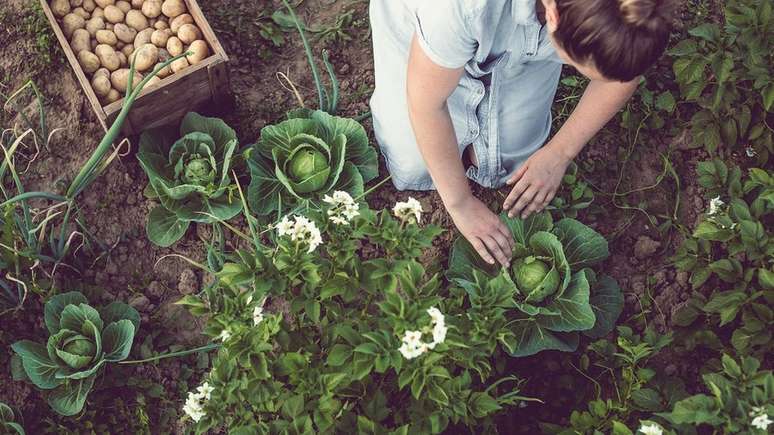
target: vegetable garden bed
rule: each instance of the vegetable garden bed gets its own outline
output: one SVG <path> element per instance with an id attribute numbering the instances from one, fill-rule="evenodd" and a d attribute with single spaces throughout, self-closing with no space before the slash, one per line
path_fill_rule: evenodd
<path id="1" fill-rule="evenodd" d="M 669 54 L 649 73 L 632 101 L 577 159 L 549 211 L 525 221 L 505 218 L 517 244 L 512 269 L 491 270 L 459 238 L 436 193 L 395 191 L 377 154 L 366 114 L 373 79 L 366 1 L 295 1 L 321 81 L 313 80 L 293 16 L 278 1 L 214 0 L 200 4 L 225 52 L 236 103 L 231 112 L 187 113 L 169 125 L 130 137 L 133 153 L 113 148 L 100 123 L 81 119 L 92 107 L 77 74 L 62 74 L 72 60 L 62 52 L 42 7 L 12 0 L 0 8 L 0 121 L 7 160 L 1 167 L 4 206 L 0 231 L 0 358 L 0 379 L 0 433 L 387 433 L 642 434 L 767 433 L 774 425 L 774 378 L 772 374 L 772 193 L 774 178 L 768 162 L 772 133 L 771 54 L 764 42 L 772 37 L 771 1 L 697 2 L 683 15 Z M 561 123 L 580 97 L 584 79 L 565 70 L 553 117 Z M 495 210 L 507 193 L 476 188 L 476 194 Z M 159 87 L 132 94 L 128 120 Z"/>

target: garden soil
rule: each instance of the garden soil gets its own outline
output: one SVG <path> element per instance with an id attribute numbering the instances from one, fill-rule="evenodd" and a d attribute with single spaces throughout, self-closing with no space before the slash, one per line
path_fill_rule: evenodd
<path id="1" fill-rule="evenodd" d="M 681 205 L 674 225 L 690 228 L 705 204 L 691 170 L 704 154 L 679 145 L 686 137 L 640 137 L 631 158 L 623 165 L 620 158 L 629 146 L 616 133 L 602 134 L 578 158 L 595 171 L 585 174 L 596 189 L 596 203 L 578 217 L 610 239 L 612 255 L 604 269 L 620 282 L 627 298 L 623 318 L 641 315 L 646 308 L 659 331 L 669 331 L 671 314 L 688 296 L 687 276 L 671 267 L 667 253 L 674 252 L 678 231 L 664 232 L 650 223 L 648 214 L 671 215 L 676 199 Z M 145 218 L 154 203 L 141 194 L 147 180 L 135 157 L 137 138 L 132 136 L 129 149 L 79 199 L 84 223 L 99 249 L 91 249 L 83 277 L 63 269 L 54 281 L 63 285 L 74 277 L 85 284 L 87 293 L 102 302 L 125 300 L 142 312 L 143 324 L 137 342 L 150 353 L 201 345 L 204 339 L 198 332 L 200 322 L 172 303 L 195 290 L 208 278 L 178 256 L 204 262 L 204 229 L 193 226 L 183 240 L 167 250 L 153 246 L 145 236 Z M 22 178 L 28 190 L 63 192 L 104 135 L 54 38 L 45 44 L 46 31 L 33 0 L 6 0 L 0 3 L 0 91 L 6 94 L 31 79 L 42 89 L 52 138 L 35 157 Z M 180 433 L 179 412 L 189 385 L 195 385 L 207 361 L 200 356 L 120 369 L 125 385 L 98 385 L 86 408 L 94 410 L 78 419 L 52 418 L 38 392 L 11 379 L 7 367 L 10 341 L 43 335 L 41 305 L 35 301 L 19 312 L 0 319 L 0 400 L 20 409 L 33 433 L 57 429 L 67 433 L 84 433 L 94 423 L 109 422 L 117 433 L 142 431 L 151 426 L 153 433 Z M 298 107 L 298 99 L 280 75 L 290 79 L 307 107 L 315 107 L 317 98 L 302 47 L 295 32 L 278 32 L 285 41 L 279 48 L 260 35 L 271 22 L 271 14 L 281 6 L 278 2 L 247 0 L 209 0 L 200 2 L 229 56 L 233 103 L 227 107 L 204 107 L 203 113 L 220 116 L 236 129 L 243 146 L 255 141 L 262 127 L 280 120 L 288 109 Z M 321 38 L 311 35 L 315 53 L 328 48 L 341 84 L 340 114 L 353 117 L 366 113 L 374 79 L 366 1 L 306 0 L 299 5 L 300 15 L 314 31 L 333 25 L 342 14 L 352 11 L 352 20 L 342 27 L 347 36 Z M 566 395 L 578 396 L 570 376 L 572 360 L 549 353 L 519 361 L 513 369 L 528 380 L 522 389 L 525 395 L 539 397 L 551 405 L 531 406 L 501 421 L 511 434 L 532 428 L 537 420 L 561 421 L 573 405 Z M 435 192 L 398 192 L 388 183 L 367 198 L 373 209 L 386 208 L 410 195 L 419 199 L 427 213 L 428 220 L 447 229 L 424 258 L 445 262 L 455 235 L 452 222 Z M 496 209 L 507 193 L 475 188 L 475 193 Z M 668 361 L 668 352 L 661 363 L 687 376 L 696 368 L 689 362 Z M 667 153 L 681 183 L 659 179 Z M 0 117 L 6 129 L 19 120 L 5 112 Z M 610 192 L 633 192 L 625 198 Z M 541 373 L 542 377 L 529 377 L 528 373 Z M 380 178 L 387 176 L 382 164 Z M 614 133 L 616 120 L 609 126 Z"/>

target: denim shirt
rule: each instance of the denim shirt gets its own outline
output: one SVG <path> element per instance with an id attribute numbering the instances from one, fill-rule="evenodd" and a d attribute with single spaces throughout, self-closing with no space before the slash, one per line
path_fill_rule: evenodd
<path id="1" fill-rule="evenodd" d="M 550 111 L 561 71 L 562 63 L 552 45 L 547 30 L 536 17 L 535 0 L 372 0 L 371 10 L 374 38 L 377 87 L 371 102 L 374 115 L 376 134 L 394 177 L 409 189 L 433 188 L 429 177 L 419 177 L 415 174 L 402 174 L 401 163 L 415 142 L 378 129 L 385 123 L 379 122 L 382 115 L 393 130 L 396 120 L 408 118 L 401 116 L 390 116 L 388 112 L 408 111 L 405 93 L 405 74 L 411 38 L 415 34 L 424 53 L 437 65 L 452 69 L 464 67 L 465 71 L 457 88 L 447 102 L 461 152 L 468 145 L 474 146 L 479 166 L 469 168 L 467 176 L 486 187 L 499 187 L 533 153 L 542 146 L 550 131 L 551 119 Z"/>

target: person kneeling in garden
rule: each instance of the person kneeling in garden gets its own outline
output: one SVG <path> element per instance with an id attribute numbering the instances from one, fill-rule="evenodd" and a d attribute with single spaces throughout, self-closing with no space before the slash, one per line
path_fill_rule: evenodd
<path id="1" fill-rule="evenodd" d="M 636 89 L 640 75 L 658 59 L 668 44 L 674 0 L 371 0 L 370 11 L 374 45 L 376 87 L 371 100 L 375 134 L 397 189 L 426 190 L 436 188 L 458 229 L 486 261 L 507 266 L 513 242 L 508 229 L 486 205 L 472 195 L 467 177 L 485 187 L 513 186 L 503 205 L 511 216 L 525 216 L 542 210 L 554 197 L 570 162 L 593 136 L 620 110 Z M 591 80 L 579 104 L 555 136 L 544 145 L 551 129 L 551 108 L 564 62 Z"/>

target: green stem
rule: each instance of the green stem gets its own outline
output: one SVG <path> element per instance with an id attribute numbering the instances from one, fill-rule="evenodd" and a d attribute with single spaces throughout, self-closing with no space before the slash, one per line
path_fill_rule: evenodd
<path id="1" fill-rule="evenodd" d="M 192 349 L 182 351 L 174 352 L 163 354 L 153 357 L 141 360 L 122 361 L 117 364 L 129 365 L 130 364 L 142 364 L 150 362 L 154 362 L 160 360 L 169 358 L 186 356 L 191 354 L 219 349 L 222 345 L 212 343 L 207 345 Z"/>
<path id="2" fill-rule="evenodd" d="M 353 199 L 357 200 L 364 198 L 369 195 L 392 179 L 392 175 L 387 176 L 387 177 L 380 181 L 375 185 L 367 190 L 362 194 Z"/>

